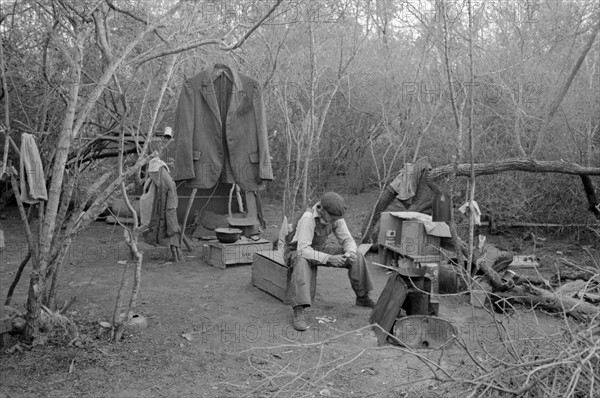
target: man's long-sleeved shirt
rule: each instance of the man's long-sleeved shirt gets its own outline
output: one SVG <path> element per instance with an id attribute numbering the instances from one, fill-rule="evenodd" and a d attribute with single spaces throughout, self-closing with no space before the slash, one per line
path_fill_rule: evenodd
<path id="1" fill-rule="evenodd" d="M 326 264 L 330 257 L 329 254 L 319 251 L 327 241 L 329 234 L 333 233 L 343 248 L 345 253 L 356 253 L 357 247 L 355 242 L 344 220 L 340 219 L 325 225 L 320 217 L 318 210 L 320 203 L 317 203 L 312 209 L 308 209 L 302 216 L 298 222 L 295 234 L 291 242 L 297 242 L 297 255 L 308 260 L 314 260 L 321 264 Z"/>

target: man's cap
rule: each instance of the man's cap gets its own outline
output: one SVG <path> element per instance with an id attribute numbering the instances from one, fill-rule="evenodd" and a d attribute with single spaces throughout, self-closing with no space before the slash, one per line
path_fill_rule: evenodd
<path id="1" fill-rule="evenodd" d="M 327 192 L 322 196 L 320 201 L 321 207 L 331 215 L 337 217 L 342 217 L 346 211 L 346 207 L 344 199 L 338 194 L 334 192 Z"/>

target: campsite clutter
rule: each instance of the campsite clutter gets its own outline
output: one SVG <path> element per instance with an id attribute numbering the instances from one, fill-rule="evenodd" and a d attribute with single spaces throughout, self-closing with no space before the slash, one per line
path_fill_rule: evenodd
<path id="1" fill-rule="evenodd" d="M 367 225 L 365 238 L 371 237 L 370 231 L 378 231 L 375 241 L 379 243 L 378 266 L 390 270 L 389 279 L 381 294 L 370 319 L 380 345 L 386 342 L 414 348 L 436 348 L 452 342 L 458 331 L 450 320 L 438 317 L 439 301 L 446 294 L 468 292 L 472 306 L 499 312 L 509 311 L 518 302 L 554 312 L 564 312 L 579 320 L 592 319 L 598 312 L 600 284 L 592 268 L 564 279 L 578 279 L 557 288 L 541 276 L 537 268 L 541 265 L 536 255 L 525 255 L 499 248 L 488 242 L 485 235 L 478 234 L 471 266 L 459 263 L 449 226 L 451 208 L 447 195 L 427 178 L 431 169 L 425 157 L 414 164 L 406 164 L 396 178 L 386 189 L 387 195 L 382 195 L 376 205 L 373 220 L 380 220 L 377 228 Z M 423 191 L 424 184 L 433 191 L 432 216 L 416 212 L 383 212 L 395 198 L 408 210 L 413 198 Z M 475 226 L 493 226 L 489 219 L 483 220 L 481 209 L 475 201 L 468 201 L 456 210 L 469 217 Z M 467 245 L 457 237 L 459 248 L 464 258 L 468 258 Z M 536 237 L 532 234 L 528 238 L 533 240 L 534 250 Z"/>
<path id="2" fill-rule="evenodd" d="M 149 245 L 168 248 L 172 261 L 183 260 L 182 246 L 193 252 L 190 238 L 199 239 L 203 258 L 210 265 L 223 270 L 236 265 L 252 265 L 251 282 L 253 286 L 294 307 L 294 327 L 301 332 L 311 327 L 297 307 L 309 306 L 314 299 L 317 285 L 317 265 L 325 265 L 327 256 L 315 263 L 301 281 L 287 258 L 290 243 L 297 243 L 296 227 L 284 217 L 278 238 L 275 243 L 260 236 L 265 224 L 260 195 L 265 183 L 273 179 L 265 113 L 257 81 L 223 64 L 214 64 L 183 83 L 172 129 L 166 128 L 160 143 L 164 150 L 162 159 L 154 158 L 145 169 L 145 178 L 135 205 L 140 219 L 140 233 Z M 570 283 L 555 291 L 548 290 L 550 282 L 526 271 L 540 266 L 538 258 L 497 248 L 480 235 L 471 267 L 458 264 L 449 224 L 452 211 L 448 194 L 427 178 L 431 167 L 427 158 L 422 158 L 413 163 L 406 163 L 397 176 L 385 189 L 367 223 L 362 243 L 357 246 L 344 223 L 345 233 L 353 243 L 344 242 L 345 255 L 359 256 L 363 277 L 350 278 L 352 287 L 366 307 L 373 307 L 369 320 L 373 325 L 378 344 L 398 344 L 414 348 L 437 348 L 451 342 L 458 332 L 453 323 L 439 314 L 440 301 L 445 293 L 469 292 L 473 306 L 504 310 L 515 302 L 532 303 L 553 310 L 562 310 L 578 319 L 593 315 L 599 302 L 598 283 Z M 20 198 L 26 204 L 47 200 L 44 173 L 33 135 L 22 134 L 20 172 L 11 170 L 12 182 L 20 174 Z M 364 258 L 375 250 L 378 257 L 368 257 L 371 265 L 389 273 L 388 280 L 375 304 L 367 295 L 372 288 Z M 320 212 L 321 202 L 304 214 L 320 227 L 318 250 L 324 250 L 329 235 L 340 220 L 327 220 Z M 486 218 L 476 201 L 468 201 L 457 209 L 479 227 Z M 431 215 L 416 211 L 408 211 L 423 193 L 425 184 L 432 190 Z M 116 201 L 107 222 L 127 223 L 127 215 L 122 202 Z M 396 199 L 407 211 L 384 211 Z M 317 323 L 333 323 L 336 319 L 324 315 L 314 318 Z M 298 305 L 297 285 L 307 286 L 302 292 L 303 302 Z M 464 251 L 466 245 L 459 240 L 459 250 Z M 3 322 L 0 334 L 9 330 Z M 472 270 L 472 280 L 465 272 Z"/>
<path id="3" fill-rule="evenodd" d="M 208 264 L 224 270 L 234 265 L 252 265 L 251 284 L 287 304 L 292 304 L 293 267 L 289 267 L 285 257 L 286 237 L 296 227 L 284 217 L 277 242 L 273 242 L 260 236 L 265 224 L 260 195 L 265 183 L 273 179 L 267 136 L 267 121 L 257 81 L 221 63 L 206 68 L 183 84 L 172 128 L 167 126 L 162 140 L 170 146 L 166 156 L 171 162 L 156 159 L 150 163 L 137 205 L 139 209 L 144 240 L 151 245 L 168 247 L 174 261 L 182 260 L 182 246 L 192 251 L 189 237 L 200 240 L 201 254 Z M 376 250 L 377 256 L 369 263 L 389 273 L 388 282 L 380 293 L 369 320 L 373 324 L 378 344 L 392 343 L 417 348 L 435 348 L 451 342 L 457 331 L 450 320 L 439 316 L 440 301 L 444 294 L 468 291 L 472 304 L 477 307 L 505 308 L 517 301 L 532 302 L 551 308 L 575 300 L 566 312 L 578 317 L 593 312 L 594 285 L 588 285 L 567 297 L 555 300 L 560 293 L 544 290 L 549 282 L 533 275 L 521 275 L 525 269 L 534 270 L 539 264 L 535 257 L 498 249 L 480 235 L 472 266 L 472 284 L 466 274 L 468 267 L 458 265 L 449 225 L 452 211 L 449 195 L 427 177 L 432 168 L 427 157 L 405 164 L 396 177 L 385 189 L 364 229 L 363 240 L 356 250 L 363 256 Z M 476 201 L 465 201 L 457 210 L 480 228 L 492 225 Z M 426 186 L 432 190 L 431 215 L 409 209 L 423 196 Z M 316 265 L 306 281 L 308 301 L 314 300 L 317 282 Z M 385 211 L 394 200 L 407 211 Z M 301 331 L 309 328 L 303 317 Z M 575 306 L 577 298 L 588 300 Z M 323 317 L 316 317 L 316 322 L 323 323 Z M 460 242 L 465 256 L 465 242 Z"/>

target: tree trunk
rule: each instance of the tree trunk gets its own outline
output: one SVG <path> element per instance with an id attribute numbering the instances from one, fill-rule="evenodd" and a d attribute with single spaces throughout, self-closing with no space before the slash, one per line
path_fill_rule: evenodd
<path id="1" fill-rule="evenodd" d="M 35 339 L 39 335 L 39 331 L 41 312 L 41 303 L 40 299 L 41 291 L 39 274 L 34 270 L 31 275 L 26 306 L 26 322 L 24 336 L 26 340 L 31 341 Z"/>
<path id="2" fill-rule="evenodd" d="M 396 193 L 389 185 L 384 188 L 381 196 L 375 205 L 368 219 L 364 223 L 362 229 L 362 239 L 361 243 L 372 243 L 376 242 L 376 236 L 378 229 L 378 224 L 381 217 L 381 213 L 386 210 L 396 197 Z"/>
<path id="3" fill-rule="evenodd" d="M 580 68 L 591 48 L 600 29 L 600 22 L 597 22 L 580 55 L 573 67 L 550 106 L 548 114 L 544 122 L 543 126 L 538 133 L 535 145 L 531 153 L 531 157 L 535 157 L 543 147 L 544 139 L 548 130 L 550 123 L 554 117 L 577 74 Z"/>

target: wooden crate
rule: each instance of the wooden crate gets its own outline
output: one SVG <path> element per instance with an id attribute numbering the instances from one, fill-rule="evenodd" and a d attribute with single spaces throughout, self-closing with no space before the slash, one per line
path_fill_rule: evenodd
<path id="1" fill-rule="evenodd" d="M 252 264 L 254 252 L 269 251 L 272 247 L 272 242 L 264 239 L 261 239 L 257 241 L 251 241 L 241 240 L 235 243 L 229 244 L 224 244 L 217 241 L 209 241 L 207 244 L 206 256 L 208 264 L 219 268 L 224 269 L 229 265 L 240 264 Z"/>
<path id="2" fill-rule="evenodd" d="M 291 276 L 291 271 L 285 266 L 281 252 L 269 250 L 271 251 L 255 252 L 252 267 L 252 274 L 251 281 L 254 286 L 272 295 L 288 305 L 287 289 Z M 314 267 L 311 277 L 311 299 L 314 299 L 316 288 L 316 283 L 317 267 Z"/>

